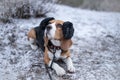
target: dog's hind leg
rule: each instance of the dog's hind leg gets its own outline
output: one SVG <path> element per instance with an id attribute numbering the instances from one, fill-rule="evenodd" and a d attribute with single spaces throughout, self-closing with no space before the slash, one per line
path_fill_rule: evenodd
<path id="1" fill-rule="evenodd" d="M 28 40 L 30 45 L 32 49 L 36 50 L 38 47 L 36 44 L 36 37 L 35 30 L 33 29 L 29 31 L 28 34 Z"/>
<path id="2" fill-rule="evenodd" d="M 38 49 L 38 46 L 36 44 L 34 39 L 30 38 L 29 39 L 29 43 L 32 49 L 34 50 Z"/>

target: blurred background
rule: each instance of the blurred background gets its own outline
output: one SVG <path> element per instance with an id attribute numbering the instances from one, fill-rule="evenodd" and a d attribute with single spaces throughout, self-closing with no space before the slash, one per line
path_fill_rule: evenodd
<path id="1" fill-rule="evenodd" d="M 61 4 L 68 5 L 68 6 L 77 7 L 85 9 L 95 10 L 100 11 L 111 11 L 112 13 L 112 11 L 116 12 L 120 12 L 120 7 L 119 3 L 120 5 L 120 0 L 59 0 Z"/>
<path id="2" fill-rule="evenodd" d="M 55 4 L 65 5 L 78 8 L 92 10 L 98 11 L 113 12 L 120 12 L 120 0 L 0 0 L 0 21 L 5 22 L 9 22 L 11 21 L 10 18 L 22 18 L 27 19 L 33 17 L 37 18 L 38 17 L 45 17 L 47 13 L 52 12 L 53 12 L 57 9 L 53 6 L 55 6 Z"/>

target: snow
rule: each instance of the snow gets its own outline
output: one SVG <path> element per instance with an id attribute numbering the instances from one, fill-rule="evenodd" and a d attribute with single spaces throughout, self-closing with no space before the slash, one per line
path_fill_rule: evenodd
<path id="1" fill-rule="evenodd" d="M 76 73 L 72 74 L 66 73 L 68 74 L 66 74 L 68 78 L 64 79 L 64 77 L 58 77 L 53 70 L 51 73 L 52 75 L 55 80 L 120 80 L 120 14 L 118 13 L 112 13 L 92 11 L 79 9 L 77 8 L 73 8 L 66 6 L 60 5 L 56 5 L 57 9 L 55 13 L 50 13 L 46 15 L 48 16 L 52 16 L 58 19 L 66 21 L 70 21 L 74 24 L 75 32 L 73 39 L 72 37 L 73 42 L 73 46 L 70 48 L 73 61 L 74 65 L 76 69 Z M 32 28 L 39 25 L 41 20 L 44 18 L 40 18 L 34 19 L 36 18 L 32 18 L 28 20 L 20 19 L 14 19 L 14 23 L 8 24 L 6 24 L 0 23 L 0 75 L 0 80 L 49 80 L 49 78 L 46 72 L 44 67 L 42 55 L 40 50 L 31 50 L 30 46 L 28 45 L 27 36 L 28 31 Z M 34 66 L 34 68 L 32 65 L 36 64 L 38 63 L 40 64 L 39 68 L 38 66 Z M 65 67 L 65 64 L 60 65 Z"/>

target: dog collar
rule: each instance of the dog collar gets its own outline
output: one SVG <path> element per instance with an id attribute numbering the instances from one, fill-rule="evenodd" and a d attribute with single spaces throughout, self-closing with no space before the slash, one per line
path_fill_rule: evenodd
<path id="1" fill-rule="evenodd" d="M 49 51 L 53 53 L 54 53 L 54 49 L 57 50 L 61 50 L 61 48 L 62 47 L 58 46 L 53 45 L 53 44 L 49 39 L 48 44 L 47 46 Z"/>

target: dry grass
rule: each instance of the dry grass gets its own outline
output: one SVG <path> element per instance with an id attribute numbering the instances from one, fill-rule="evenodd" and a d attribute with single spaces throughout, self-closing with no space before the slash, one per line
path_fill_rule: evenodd
<path id="1" fill-rule="evenodd" d="M 9 19 L 12 18 L 22 18 L 27 19 L 31 17 L 45 17 L 47 13 L 51 12 L 53 11 L 53 7 L 55 6 L 53 6 L 56 2 L 53 0 L 1 0 L 0 7 L 0 14 L 1 18 L 0 16 L 0 21 L 7 22 L 9 22 Z"/>

